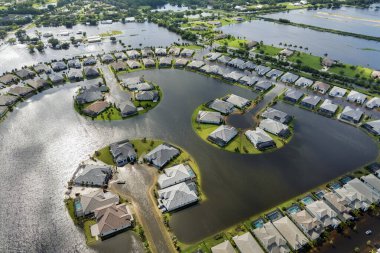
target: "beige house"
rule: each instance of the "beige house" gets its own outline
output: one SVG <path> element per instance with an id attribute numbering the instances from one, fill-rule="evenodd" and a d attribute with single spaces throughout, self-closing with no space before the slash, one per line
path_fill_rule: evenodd
<path id="1" fill-rule="evenodd" d="M 253 237 L 250 232 L 245 232 L 247 233 L 237 236 L 233 237 L 233 239 L 237 247 L 241 253 L 264 253 L 264 252 L 258 243 Z"/>
<path id="2" fill-rule="evenodd" d="M 104 237 L 109 236 L 122 230 L 131 227 L 133 223 L 133 217 L 129 208 L 126 204 L 122 204 L 116 205 L 117 204 L 112 204 L 107 206 L 102 207 L 95 210 L 95 216 L 97 223 L 91 226 L 91 235 L 95 237 L 99 237 L 103 238 Z"/>
<path id="3" fill-rule="evenodd" d="M 288 243 L 292 248 L 292 249 L 297 250 L 301 249 L 303 246 L 307 244 L 309 240 L 306 237 L 297 227 L 287 216 L 285 216 L 280 219 L 273 222 L 273 224 L 282 235 L 287 241 Z"/>
<path id="4" fill-rule="evenodd" d="M 233 247 L 231 243 L 227 240 L 211 248 L 212 253 L 236 253 L 236 252 Z"/>

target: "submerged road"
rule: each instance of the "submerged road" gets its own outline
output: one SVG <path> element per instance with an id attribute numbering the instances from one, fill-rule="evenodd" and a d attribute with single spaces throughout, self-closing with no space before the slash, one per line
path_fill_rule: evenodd
<path id="1" fill-rule="evenodd" d="M 144 75 L 146 79 L 159 85 L 164 95 L 162 101 L 148 113 L 120 121 L 108 122 L 92 121 L 76 113 L 72 104 L 77 84 L 68 84 L 45 91 L 18 105 L 0 125 L 0 149 L 2 184 L 0 218 L 2 225 L 0 229 L 0 252 L 94 252 L 85 245 L 83 233 L 72 223 L 62 200 L 66 184 L 81 161 L 85 160 L 96 150 L 117 141 L 144 137 L 164 140 L 176 144 L 189 152 L 199 165 L 202 178 L 202 189 L 208 200 L 172 214 L 170 226 L 179 240 L 186 243 L 192 243 L 232 225 L 325 182 L 374 160 L 378 153 L 377 144 L 363 132 L 353 127 L 290 105 L 278 103 L 275 107 L 297 117 L 293 137 L 290 143 L 275 152 L 261 155 L 243 155 L 224 151 L 213 147 L 199 138 L 191 127 L 191 115 L 200 104 L 231 93 L 253 100 L 258 95 L 250 91 L 198 74 L 181 70 L 165 69 L 129 73 L 128 76 Z M 146 204 L 150 206 L 146 190 L 150 182 L 138 173 L 134 182 L 137 196 L 141 195 Z M 165 242 L 158 228 L 149 232 L 154 240 Z M 140 252 L 138 247 L 124 243 L 117 246 L 133 252 Z M 140 203 L 142 212 L 149 209 Z M 106 251 L 114 252 L 110 244 Z M 154 215 L 146 213 L 147 217 Z"/>
<path id="2" fill-rule="evenodd" d="M 115 191 L 123 197 L 132 201 L 135 208 L 137 217 L 144 229 L 145 234 L 149 243 L 151 250 L 158 253 L 163 252 L 176 252 L 170 237 L 163 222 L 155 201 L 153 194 L 153 190 L 158 177 L 157 169 L 141 164 L 137 164 L 133 165 L 128 165 L 124 167 L 118 168 L 117 179 L 123 180 L 127 183 L 120 185 L 122 184 L 113 183 L 110 188 L 111 190 Z"/>

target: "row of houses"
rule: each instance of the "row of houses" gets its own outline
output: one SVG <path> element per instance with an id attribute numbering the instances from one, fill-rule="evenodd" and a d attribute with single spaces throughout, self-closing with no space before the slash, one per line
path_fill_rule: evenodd
<path id="1" fill-rule="evenodd" d="M 297 75 L 290 72 L 283 73 L 285 72 L 276 69 L 272 69 L 269 67 L 255 64 L 250 61 L 245 61 L 241 59 L 237 58 L 233 59 L 230 57 L 217 52 L 208 54 L 205 58 L 210 61 L 214 61 L 225 64 L 229 66 L 237 68 L 241 70 L 245 70 L 254 71 L 260 76 L 264 76 L 270 79 L 280 80 L 281 82 L 289 84 L 293 84 L 298 87 L 309 88 L 322 94 L 327 94 L 332 97 L 337 98 L 342 98 L 346 96 L 347 101 L 361 105 L 365 103 L 365 106 L 370 109 L 376 108 L 380 107 L 380 98 L 376 97 L 370 98 L 366 95 L 357 91 L 353 90 L 349 91 L 346 89 L 337 86 L 333 86 L 323 82 L 318 81 L 314 82 L 313 80 L 303 77 Z M 238 82 L 239 78 L 236 78 L 232 81 Z M 238 77 L 238 74 L 233 76 Z"/>
<path id="2" fill-rule="evenodd" d="M 198 202 L 199 198 L 198 196 L 197 187 L 195 182 L 196 176 L 194 172 L 189 164 L 179 164 L 172 167 L 164 169 L 162 174 L 158 178 L 157 182 L 159 189 L 157 192 L 157 196 L 158 208 L 163 212 L 169 212 L 186 207 L 187 206 Z"/>
<path id="3" fill-rule="evenodd" d="M 47 89 L 51 87 L 65 82 L 67 77 L 71 81 L 80 81 L 84 79 L 84 77 L 89 78 L 96 78 L 100 76 L 100 72 L 96 68 L 91 66 L 80 69 L 71 69 L 66 73 L 60 73 L 52 72 L 50 67 L 45 64 L 40 64 L 35 66 L 36 67 L 32 70 L 26 68 L 15 72 L 12 74 L 4 74 L 0 79 L 3 84 L 4 91 L 0 96 L 0 115 L 1 117 L 5 116 L 6 112 L 19 101 L 34 95 L 38 92 Z M 47 72 L 37 70 L 45 69 Z M 36 66 L 40 67 L 42 68 L 37 68 Z"/>
<path id="4" fill-rule="evenodd" d="M 43 63 L 38 64 L 31 67 L 13 71 L 12 73 L 7 73 L 0 77 L 0 85 L 8 85 L 15 84 L 20 80 L 24 80 L 33 79 L 37 74 L 57 72 L 63 71 L 69 69 L 80 69 L 83 67 L 96 65 L 98 61 L 97 57 L 93 56 L 89 56 L 80 58 L 79 57 L 66 60 L 54 61 L 49 64 Z M 185 48 L 184 49 L 177 47 L 173 47 L 169 49 L 163 48 L 155 48 L 154 50 L 147 48 L 140 50 L 129 50 L 125 52 L 119 52 L 104 54 L 98 57 L 101 63 L 115 63 L 114 67 L 122 66 L 122 61 L 127 61 L 127 65 L 132 69 L 138 68 L 141 64 L 135 60 L 140 58 L 159 57 L 163 58 L 158 61 L 164 64 L 170 58 L 163 57 L 168 55 L 187 58 L 191 57 L 195 52 L 194 50 Z M 181 62 L 186 62 L 184 65 L 188 64 L 186 59 L 180 59 L 178 63 L 181 66 Z M 149 65 L 150 61 L 144 61 L 144 65 Z M 152 59 L 155 64 L 154 60 Z"/>
<path id="5" fill-rule="evenodd" d="M 334 98 L 346 99 L 349 102 L 354 103 L 358 105 L 365 105 L 366 108 L 371 109 L 380 107 L 380 98 L 378 97 L 369 98 L 368 96 L 364 94 L 354 90 L 350 90 L 337 86 L 330 85 L 326 83 L 319 81 L 314 82 L 313 80 L 304 77 L 300 77 L 290 72 L 285 73 L 280 79 L 283 83 L 292 84 L 300 88 L 308 88 L 318 93 L 323 95 L 327 94 L 329 97 Z"/>
<path id="6" fill-rule="evenodd" d="M 243 234 L 232 237 L 237 249 L 241 252 L 248 253 L 259 252 L 289 252 L 298 251 L 308 246 L 310 241 L 314 241 L 319 239 L 324 231 L 328 229 L 336 229 L 341 222 L 353 220 L 355 215 L 355 210 L 367 211 L 372 204 L 379 204 L 380 200 L 380 171 L 357 178 L 344 177 L 339 184 L 333 184 L 328 188 L 306 196 L 282 211 L 277 209 L 255 220 L 251 224 L 252 227 L 250 231 Z M 236 252 L 234 247 L 229 240 L 225 241 L 211 248 L 212 253 L 231 253 Z"/>
<path id="7" fill-rule="evenodd" d="M 312 110 L 317 110 L 318 113 L 327 117 L 333 117 L 338 111 L 339 105 L 332 102 L 332 100 L 328 99 L 323 100 L 320 96 L 316 95 L 305 95 L 302 91 L 295 89 L 288 89 L 284 94 L 283 99 L 288 102 L 294 104 L 298 104 L 305 108 Z M 364 112 L 359 108 L 348 105 L 344 107 L 342 112 L 338 115 L 338 119 L 342 121 L 354 124 L 358 124 L 362 120 L 364 116 Z"/>

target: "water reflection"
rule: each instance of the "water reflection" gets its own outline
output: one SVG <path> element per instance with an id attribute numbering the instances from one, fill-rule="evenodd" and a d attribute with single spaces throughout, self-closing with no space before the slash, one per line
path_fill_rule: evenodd
<path id="1" fill-rule="evenodd" d="M 63 199 L 66 184 L 79 163 L 84 160 L 95 150 L 115 141 L 130 138 L 149 137 L 166 140 L 184 148 L 195 158 L 201 169 L 203 189 L 209 200 L 205 202 L 176 213 L 172 217 L 171 226 L 180 240 L 187 242 L 193 242 L 244 219 L 253 214 L 266 209 L 339 175 L 356 168 L 374 159 L 377 154 L 377 146 L 365 133 L 345 124 L 284 104 L 279 104 L 275 107 L 296 117 L 295 134 L 291 142 L 283 148 L 274 152 L 257 156 L 245 156 L 216 149 L 199 138 L 192 129 L 190 119 L 195 108 L 206 101 L 232 93 L 253 100 L 257 95 L 244 89 L 225 84 L 220 81 L 190 72 L 178 70 L 153 70 L 131 73 L 131 76 L 143 74 L 147 80 L 155 82 L 162 88 L 164 96 L 159 105 L 149 113 L 123 121 L 111 122 L 96 122 L 83 118 L 74 111 L 72 97 L 75 91 L 74 84 L 48 90 L 22 104 L 0 124 L 0 148 L 2 182 L 0 218 L 2 225 L 0 229 L 0 251 L 65 252 L 86 252 L 93 251 L 85 246 L 83 233 L 74 226 L 65 209 Z M 128 233 L 122 236 L 133 236 Z"/>

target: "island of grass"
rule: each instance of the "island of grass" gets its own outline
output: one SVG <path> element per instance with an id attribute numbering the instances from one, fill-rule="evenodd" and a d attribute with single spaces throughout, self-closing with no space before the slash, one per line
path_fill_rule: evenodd
<path id="1" fill-rule="evenodd" d="M 196 181 L 198 186 L 198 190 L 199 198 L 203 200 L 207 199 L 201 190 L 201 182 L 202 182 L 200 170 L 198 165 L 193 157 L 185 150 L 177 146 L 170 144 L 172 146 L 176 148 L 180 151 L 180 154 L 172 160 L 167 164 L 159 171 L 162 172 L 162 169 L 171 167 L 180 164 L 184 163 L 189 164 L 196 176 Z M 133 146 L 137 154 L 137 158 L 138 157 L 140 161 L 145 155 L 158 146 L 165 143 L 164 141 L 144 138 L 140 139 L 130 140 L 129 141 Z M 97 151 L 96 151 L 93 157 L 107 164 L 112 166 L 116 166 L 110 151 L 110 146 L 107 146 Z"/>
<path id="2" fill-rule="evenodd" d="M 153 84 L 154 88 L 153 90 L 158 92 L 158 99 L 153 101 L 148 100 L 146 101 L 139 101 L 134 98 L 131 102 L 138 110 L 134 113 L 128 114 L 127 116 L 123 116 L 121 110 L 117 107 L 115 103 L 109 103 L 108 107 L 97 115 L 89 115 L 84 112 L 84 108 L 85 109 L 94 102 L 89 103 L 79 104 L 74 98 L 74 107 L 77 112 L 82 115 L 86 117 L 91 118 L 94 120 L 99 120 L 103 121 L 106 120 L 110 121 L 117 120 L 123 120 L 139 115 L 143 114 L 151 110 L 157 106 L 161 100 L 163 95 L 161 90 L 159 86 Z M 134 97 L 132 93 L 130 97 Z"/>
<path id="3" fill-rule="evenodd" d="M 226 151 L 244 154 L 260 154 L 269 152 L 274 151 L 281 148 L 291 140 L 292 135 L 292 130 L 290 131 L 291 135 L 285 139 L 269 133 L 267 133 L 273 140 L 275 144 L 275 147 L 268 149 L 260 150 L 256 148 L 250 141 L 245 134 L 245 130 L 238 129 L 238 134 L 230 141 L 224 146 L 217 145 L 209 140 L 209 135 L 213 132 L 220 127 L 220 125 L 199 123 L 197 120 L 197 116 L 199 111 L 213 111 L 212 109 L 208 108 L 206 104 L 202 104 L 193 112 L 191 120 L 192 128 L 200 138 L 212 146 Z"/>
<path id="4" fill-rule="evenodd" d="M 113 31 L 109 31 L 99 34 L 100 37 L 109 37 L 119 35 L 123 33 L 122 31 L 116 30 L 111 30 Z"/>

